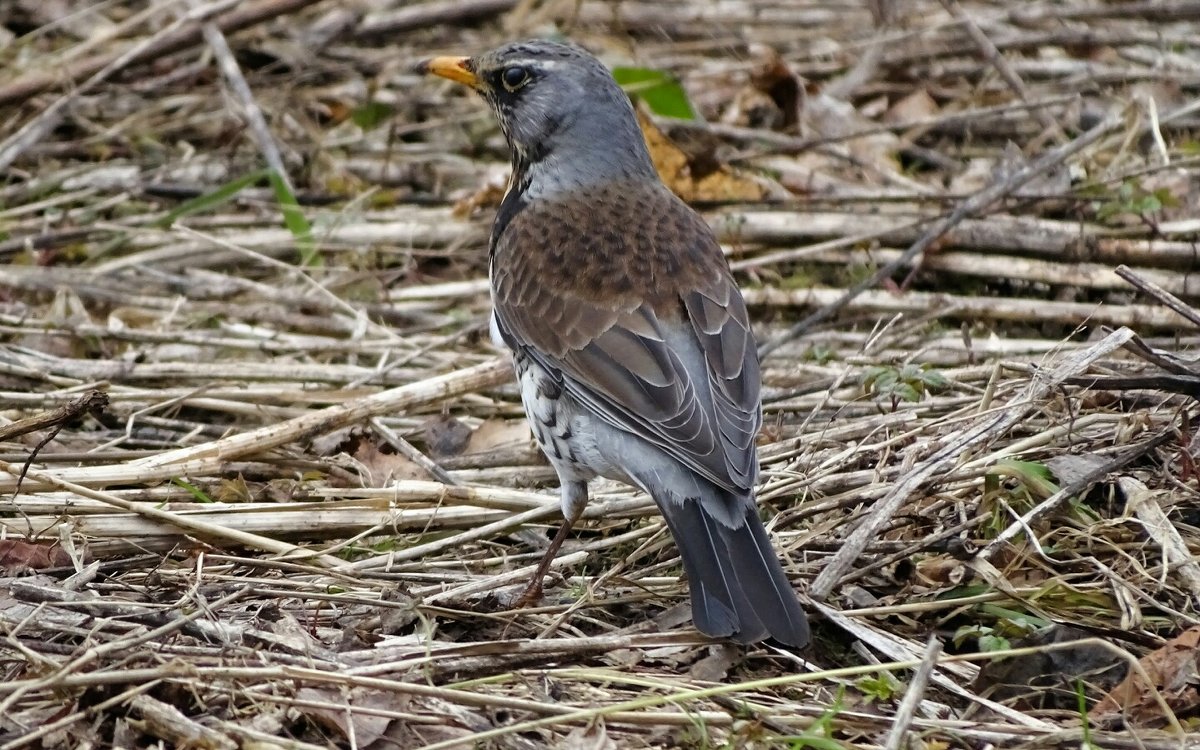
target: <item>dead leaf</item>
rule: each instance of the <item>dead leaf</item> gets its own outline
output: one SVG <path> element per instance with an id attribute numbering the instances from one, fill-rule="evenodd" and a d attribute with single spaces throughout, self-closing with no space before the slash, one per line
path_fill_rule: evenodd
<path id="1" fill-rule="evenodd" d="M 283 652 L 320 658 L 329 658 L 328 649 L 313 637 L 311 630 L 290 613 L 279 609 L 275 608 L 263 613 L 265 629 L 247 631 L 248 635 L 261 642 L 260 644 Z"/>
<path id="2" fill-rule="evenodd" d="M 341 453 L 349 457 L 368 486 L 382 487 L 399 480 L 415 479 L 426 480 L 431 478 L 424 469 L 387 445 L 381 443 L 372 435 L 368 435 L 360 427 L 352 427 L 321 436 L 312 441 L 312 450 L 321 456 L 333 456 Z"/>
<path id="3" fill-rule="evenodd" d="M 519 448 L 528 445 L 532 438 L 532 433 L 526 420 L 509 420 L 487 419 L 472 432 L 463 452 L 467 454 L 488 452 L 501 449 Z"/>
<path id="4" fill-rule="evenodd" d="M 311 447 L 313 452 L 321 456 L 330 456 L 347 450 L 356 436 L 361 434 L 361 428 L 355 427 L 348 427 L 318 436 L 311 441 Z"/>
<path id="5" fill-rule="evenodd" d="M 140 734 L 134 726 L 129 718 L 118 718 L 113 728 L 110 746 L 115 748 L 138 747 L 137 743 L 140 738 Z"/>
<path id="6" fill-rule="evenodd" d="M 819 92 L 808 97 L 805 109 L 805 123 L 813 137 L 846 138 L 853 134 L 876 130 L 878 124 L 849 102 Z M 907 180 L 896 156 L 903 145 L 899 137 L 891 132 L 871 132 L 848 139 L 842 147 L 846 154 L 862 164 L 868 170 L 860 177 L 876 182 L 880 181 L 880 175 L 888 175 L 888 182 L 904 184 Z"/>
<path id="7" fill-rule="evenodd" d="M 175 747 L 194 748 L 198 750 L 236 750 L 240 745 L 231 738 L 219 731 L 197 721 L 176 707 L 143 693 L 132 698 L 129 704 L 130 709 L 142 719 L 137 728 L 149 736 L 166 741 L 167 745 Z"/>
<path id="8" fill-rule="evenodd" d="M 731 103 L 720 116 L 722 122 L 743 127 L 799 132 L 805 97 L 804 80 L 791 69 L 775 49 L 766 45 L 752 43 L 750 51 L 757 63 L 750 73 L 749 83 L 730 98 Z"/>
<path id="9" fill-rule="evenodd" d="M 245 503 L 253 501 L 253 494 L 243 476 L 240 474 L 234 478 L 222 478 L 214 494 L 217 501 L 224 503 Z"/>
<path id="10" fill-rule="evenodd" d="M 643 650 L 642 655 L 643 664 L 653 664 L 675 669 L 679 669 L 694 662 L 700 648 L 693 645 L 667 645 Z"/>
<path id="11" fill-rule="evenodd" d="M 56 329 L 71 330 L 95 325 L 86 305 L 73 288 L 59 286 L 55 291 L 54 297 L 42 316 L 42 325 L 48 332 Z M 16 337 L 16 342 L 47 355 L 74 358 L 86 358 L 101 355 L 105 358 L 111 353 L 101 350 L 99 341 L 79 336 L 66 337 L 48 334 L 32 333 Z"/>
<path id="12" fill-rule="evenodd" d="M 1029 165 L 1029 159 L 1016 145 L 1010 142 L 1004 150 L 1003 158 L 983 157 L 970 160 L 965 170 L 951 178 L 950 187 L 952 191 L 965 193 L 974 192 L 996 182 L 1004 179 Z M 1021 197 L 1040 198 L 1047 196 L 1063 195 L 1069 191 L 1072 179 L 1070 171 L 1066 166 L 1050 169 L 1036 176 L 1014 190 L 1013 195 Z"/>
<path id="13" fill-rule="evenodd" d="M 408 631 L 411 625 L 420 619 L 419 600 L 412 595 L 403 584 L 399 584 L 395 587 L 383 590 L 382 601 L 401 604 L 401 607 L 387 607 L 381 608 L 379 634 L 384 635 L 392 635 Z"/>
<path id="14" fill-rule="evenodd" d="M 997 159 L 990 157 L 979 157 L 968 160 L 964 169 L 951 177 L 948 189 L 957 194 L 969 194 L 982 189 L 993 181 L 997 165 Z"/>
<path id="15" fill-rule="evenodd" d="M 1090 710 L 1087 718 L 1096 722 L 1116 722 L 1123 719 L 1126 724 L 1154 725 L 1164 723 L 1166 719 L 1155 695 L 1156 690 L 1176 715 L 1195 713 L 1200 703 L 1200 626 L 1194 626 L 1140 659 L 1139 663 L 1153 684 L 1153 688 L 1147 685 L 1137 670 L 1131 670 L 1124 680 Z"/>
<path id="16" fill-rule="evenodd" d="M 767 190 L 763 185 L 741 174 L 716 160 L 712 153 L 689 155 L 657 127 L 645 111 L 640 106 L 637 112 L 639 123 L 656 169 L 664 183 L 684 201 L 726 201 L 739 202 L 758 201 L 767 197 Z"/>
<path id="17" fill-rule="evenodd" d="M 409 700 L 407 696 L 379 690 L 356 688 L 345 691 L 332 688 L 301 688 L 296 695 L 299 700 L 320 705 L 307 705 L 298 707 L 300 711 L 349 740 L 353 738 L 355 746 L 365 748 L 384 736 L 392 722 L 392 718 L 362 712 L 353 709 L 378 709 L 390 711 L 403 711 Z"/>
<path id="18" fill-rule="evenodd" d="M 0 713 L 0 736 L 14 737 L 27 732 L 30 727 L 42 726 L 53 719 L 55 714 L 63 708 L 56 705 L 36 705 L 21 710 L 11 709 L 7 712 Z"/>
<path id="19" fill-rule="evenodd" d="M 969 575 L 967 568 L 962 561 L 946 556 L 931 556 L 917 560 L 913 568 L 913 574 L 924 584 L 937 587 L 943 587 L 953 585 L 960 585 Z"/>
<path id="20" fill-rule="evenodd" d="M 602 657 L 604 663 L 619 669 L 631 670 L 642 662 L 644 655 L 642 649 L 628 648 L 621 648 L 608 651 Z"/>
<path id="21" fill-rule="evenodd" d="M 805 99 L 803 79 L 788 66 L 776 49 L 765 45 L 756 44 L 751 46 L 751 52 L 761 60 L 751 73 L 750 82 L 758 90 L 769 96 L 781 113 L 781 129 L 792 130 L 798 128 Z"/>
<path id="22" fill-rule="evenodd" d="M 929 118 L 938 114 L 940 109 L 936 102 L 925 89 L 919 88 L 896 102 L 883 114 L 883 121 L 890 123 L 906 123 Z"/>
<path id="23" fill-rule="evenodd" d="M 1200 191 L 1200 178 L 1196 177 L 1194 169 L 1172 168 L 1151 173 L 1141 178 L 1141 190 L 1151 194 L 1164 194 L 1171 197 L 1165 206 L 1155 213 L 1155 220 L 1166 222 L 1192 218 L 1196 213 Z"/>
<path id="24" fill-rule="evenodd" d="M 26 16 L 28 22 L 36 26 L 50 25 L 81 40 L 109 35 L 115 33 L 113 22 L 102 13 L 84 12 L 86 5 L 73 0 L 19 0 L 15 4 L 16 8 L 7 9 L 5 13 L 13 13 Z"/>
<path id="25" fill-rule="evenodd" d="M 393 451 L 388 446 L 382 446 L 374 441 L 363 438 L 350 456 L 367 472 L 365 478 L 369 486 L 382 487 L 401 480 L 427 480 L 432 478 L 425 470 L 406 457 Z"/>
<path id="26" fill-rule="evenodd" d="M 423 435 L 428 452 L 433 458 L 441 458 L 460 455 L 466 448 L 471 436 L 471 429 L 462 421 L 447 415 L 441 415 L 428 419 L 423 426 Z"/>
<path id="27" fill-rule="evenodd" d="M 695 679 L 708 682 L 723 682 L 735 664 L 740 661 L 740 650 L 731 644 L 715 644 L 709 648 L 708 655 L 694 663 L 689 670 L 690 676 Z"/>
<path id="28" fill-rule="evenodd" d="M 666 631 L 679 627 L 691 621 L 691 608 L 687 603 L 672 605 L 656 615 L 653 619 L 659 630 Z M 662 652 L 664 648 L 671 649 L 677 647 L 663 647 L 652 650 L 657 654 Z M 678 647 L 687 651 L 693 647 Z M 646 657 L 650 657 L 650 652 L 645 652 Z"/>
<path id="29" fill-rule="evenodd" d="M 775 101 L 767 94 L 751 86 L 747 86 L 739 90 L 733 97 L 730 104 L 721 117 L 722 123 L 748 128 L 755 128 L 771 130 L 777 130 L 783 127 L 784 117 Z"/>
<path id="30" fill-rule="evenodd" d="M 0 541 L 0 569 L 7 573 L 23 573 L 34 570 L 70 566 L 72 562 L 67 551 L 57 544 L 40 544 L 11 539 Z"/>
<path id="31" fill-rule="evenodd" d="M 442 723 L 435 724 L 411 722 L 395 720 L 374 747 L 383 749 L 422 747 L 436 743 L 462 739 L 494 727 L 492 723 L 479 711 L 436 698 L 413 698 L 406 705 L 407 712 L 411 714 L 438 718 Z M 360 747 L 366 746 L 360 742 Z"/>
<path id="32" fill-rule="evenodd" d="M 460 741 L 483 730 L 474 730 L 447 724 L 427 724 L 396 722 L 374 747 L 391 749 L 408 747 L 417 748 L 456 740 Z M 473 745 L 469 742 L 462 745 L 468 747 Z"/>

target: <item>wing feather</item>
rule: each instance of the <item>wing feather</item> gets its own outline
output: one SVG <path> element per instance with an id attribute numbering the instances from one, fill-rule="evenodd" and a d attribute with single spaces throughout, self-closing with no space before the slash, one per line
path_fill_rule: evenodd
<path id="1" fill-rule="evenodd" d="M 565 389 L 605 422 L 650 441 L 720 487 L 743 495 L 753 487 L 759 469 L 753 443 L 761 423 L 759 365 L 745 305 L 709 228 L 674 196 L 653 193 L 642 202 L 663 201 L 655 210 L 633 215 L 654 217 L 654 225 L 631 226 L 625 236 L 635 247 L 613 247 L 613 258 L 593 252 L 571 261 L 537 228 L 537 216 L 517 215 L 495 243 L 492 267 L 495 319 L 502 338 L 512 349 L 520 349 L 562 380 Z M 588 225 L 599 212 L 570 213 L 570 207 L 554 207 L 557 224 L 574 226 L 580 235 L 565 242 L 590 248 L 601 230 Z M 631 199 L 626 192 L 612 199 L 622 206 Z M 597 288 L 596 279 L 608 284 L 610 289 Z M 667 243 L 682 243 L 684 247 L 671 249 Z"/>

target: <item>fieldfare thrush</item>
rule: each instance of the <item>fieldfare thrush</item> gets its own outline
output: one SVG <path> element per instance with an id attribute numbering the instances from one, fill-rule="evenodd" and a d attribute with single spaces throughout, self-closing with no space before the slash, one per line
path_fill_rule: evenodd
<path id="1" fill-rule="evenodd" d="M 512 350 L 524 408 L 535 437 L 559 476 L 564 521 L 523 599 L 537 600 L 550 562 L 587 503 L 587 482 L 597 475 L 622 481 L 648 492 L 661 511 L 679 549 L 690 588 L 694 626 L 706 634 L 749 644 L 768 638 L 799 648 L 809 643 L 808 623 L 757 513 L 753 492 L 759 469 L 754 443 L 761 424 L 759 363 L 744 301 L 709 225 L 661 182 L 654 168 L 629 99 L 600 61 L 578 47 L 538 40 L 507 45 L 472 58 L 440 57 L 423 62 L 418 70 L 471 86 L 491 105 L 510 148 L 513 171 L 491 233 L 492 337 Z"/>

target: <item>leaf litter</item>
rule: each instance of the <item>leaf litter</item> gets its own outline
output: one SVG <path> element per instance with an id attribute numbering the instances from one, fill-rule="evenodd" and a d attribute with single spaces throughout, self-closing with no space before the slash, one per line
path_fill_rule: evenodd
<path id="1" fill-rule="evenodd" d="M 240 5 L 113 2 L 86 6 L 19 2 L 0 15 L 0 327 L 0 555 L 0 747 L 148 746 L 863 747 L 1095 746 L 1165 748 L 1194 744 L 1198 516 L 1197 337 L 1197 23 L 1192 4 L 993 3 L 568 3 L 261 0 Z M 709 643 L 689 628 L 679 560 L 649 500 L 619 485 L 599 482 L 579 533 L 557 562 L 540 607 L 507 612 L 498 593 L 521 588 L 559 516 L 553 473 L 530 442 L 507 362 L 487 343 L 486 239 L 508 167 L 501 134 L 477 100 L 409 72 L 414 60 L 552 32 L 566 34 L 640 77 L 641 119 L 664 178 L 714 224 L 745 291 L 765 355 L 761 502 L 789 574 L 815 618 L 816 646 L 803 654 Z M 90 392 L 108 402 L 72 410 Z"/>

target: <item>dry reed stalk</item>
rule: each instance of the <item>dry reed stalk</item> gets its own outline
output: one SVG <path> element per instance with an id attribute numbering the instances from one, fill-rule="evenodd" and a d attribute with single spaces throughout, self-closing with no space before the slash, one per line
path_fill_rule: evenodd
<path id="1" fill-rule="evenodd" d="M 279 0 L 183 6 L 116 0 L 53 19 L 29 2 L 0 18 L 0 172 L 0 490 L 0 663 L 0 748 L 165 743 L 368 746 L 383 731 L 399 746 L 644 746 L 850 742 L 892 746 L 907 733 L 950 748 L 1085 742 L 1077 704 L 1039 711 L 990 691 L 987 649 L 1053 621 L 1107 635 L 1090 645 L 1118 662 L 1145 654 L 1191 623 L 1197 599 L 1195 382 L 1196 163 L 1197 2 L 1004 6 L 972 0 L 920 0 L 836 8 L 812 0 L 710 3 L 340 2 Z M 768 183 L 772 200 L 702 204 L 748 296 L 759 341 L 786 340 L 765 358 L 760 503 L 791 580 L 811 602 L 820 648 L 802 654 L 710 643 L 690 629 L 677 552 L 648 498 L 598 481 L 583 525 L 554 566 L 559 576 L 538 608 L 507 610 L 559 515 L 554 474 L 515 428 L 523 417 L 509 363 L 486 342 L 488 227 L 507 168 L 503 141 L 478 101 L 417 79 L 408 63 L 433 54 L 472 51 L 557 27 L 617 62 L 675 74 L 704 119 L 658 125 L 681 144 L 693 178 L 725 163 Z M 1086 731 L 1102 747 L 1174 747 L 1194 741 L 1160 694 L 1149 696 L 1166 730 Z M 799 128 L 771 128 L 787 97 L 762 86 L 774 63 L 805 90 Z M 265 164 L 284 172 L 310 233 L 292 224 L 274 189 L 253 180 Z M 94 389 L 109 399 L 104 411 L 47 417 Z M 1065 652 L 1059 643 L 995 651 L 1011 661 Z M 812 313 L 825 317 L 797 340 L 784 332 Z M 930 658 L 931 634 L 963 653 Z M 902 702 L 886 687 L 919 669 Z M 41 445 L 19 494 L 14 475 Z"/>

